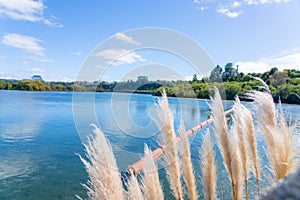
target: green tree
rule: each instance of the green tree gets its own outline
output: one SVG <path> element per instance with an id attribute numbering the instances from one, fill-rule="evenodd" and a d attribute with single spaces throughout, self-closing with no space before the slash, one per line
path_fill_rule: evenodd
<path id="1" fill-rule="evenodd" d="M 8 90 L 12 90 L 13 88 L 13 83 L 11 82 L 7 82 L 5 88 L 4 89 Z"/>
<path id="2" fill-rule="evenodd" d="M 278 71 L 278 68 L 274 67 L 270 69 L 272 70 L 269 71 L 269 75 L 273 75 L 274 73 Z"/>
<path id="3" fill-rule="evenodd" d="M 298 103 L 299 105 L 299 99 L 297 95 L 298 94 L 300 94 L 300 86 L 298 85 L 285 84 L 278 86 L 277 91 L 274 96 L 276 101 L 281 100 L 281 102 L 286 103 Z"/>
<path id="4" fill-rule="evenodd" d="M 197 82 L 198 80 L 197 75 L 195 73 L 193 76 L 192 82 Z"/>
<path id="5" fill-rule="evenodd" d="M 0 80 L 0 89 L 5 89 L 5 85 L 6 85 L 4 81 Z"/>
<path id="6" fill-rule="evenodd" d="M 232 81 L 236 80 L 237 74 L 237 70 L 233 67 L 233 63 L 227 63 L 224 68 L 224 71 L 222 77 L 224 82 L 225 81 Z"/>
<path id="7" fill-rule="evenodd" d="M 161 96 L 163 90 L 165 90 L 167 95 L 168 96 L 175 97 L 175 94 L 172 89 L 166 86 L 161 86 L 161 87 L 157 89 L 154 95 L 157 96 Z"/>
<path id="8" fill-rule="evenodd" d="M 211 82 L 222 82 L 222 72 L 223 70 L 218 64 L 211 72 L 209 79 Z"/>
<path id="9" fill-rule="evenodd" d="M 237 94 L 238 95 L 241 91 L 241 86 L 236 82 L 231 82 L 229 83 L 225 83 L 226 94 L 226 98 L 229 100 L 233 100 Z"/>
<path id="10" fill-rule="evenodd" d="M 246 75 L 241 78 L 241 82 L 248 82 L 254 78 L 249 74 Z"/>

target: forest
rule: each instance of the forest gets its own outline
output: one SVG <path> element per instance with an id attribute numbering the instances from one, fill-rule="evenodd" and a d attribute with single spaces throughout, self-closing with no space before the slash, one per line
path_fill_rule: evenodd
<path id="1" fill-rule="evenodd" d="M 118 82 L 97 81 L 91 82 L 84 81 L 78 82 L 46 82 L 30 80 L 21 80 L 17 81 L 5 80 L 0 80 L 0 89 L 5 90 L 45 91 L 81 91 L 112 92 L 145 93 L 159 96 L 164 88 L 168 96 L 175 97 L 197 98 L 202 99 L 208 99 L 211 94 L 213 86 L 218 87 L 220 91 L 225 91 L 226 97 L 224 96 L 227 100 L 233 100 L 236 95 L 239 95 L 245 101 L 244 94 L 252 90 L 260 90 L 259 81 L 255 79 L 255 77 L 259 78 L 266 82 L 270 89 L 275 102 L 281 101 L 282 103 L 300 104 L 300 71 L 295 69 L 288 69 L 280 71 L 275 67 L 268 71 L 263 73 L 254 73 L 256 72 L 245 74 L 238 71 L 238 66 L 234 66 L 233 63 L 227 63 L 223 68 L 218 65 L 212 70 L 209 76 L 198 79 L 196 74 L 194 74 L 193 79 L 189 81 L 180 80 L 168 81 L 163 80 L 147 81 L 130 80 Z"/>

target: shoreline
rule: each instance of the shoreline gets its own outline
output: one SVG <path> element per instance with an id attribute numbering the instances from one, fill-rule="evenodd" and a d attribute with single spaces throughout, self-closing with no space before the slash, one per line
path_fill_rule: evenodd
<path id="1" fill-rule="evenodd" d="M 19 92 L 26 92 L 30 93 L 35 92 L 48 93 L 46 92 L 53 93 L 93 93 L 111 93 L 130 94 L 146 95 L 150 95 L 153 97 L 161 97 L 159 96 L 153 95 L 153 93 L 140 92 L 136 92 L 124 91 L 125 92 L 119 91 L 106 91 L 102 92 L 92 91 L 61 91 L 57 90 L 45 91 L 33 90 L 35 91 L 19 90 L 9 90 L 1 89 L 0 92 L 3 91 L 8 92 L 6 91 Z M 189 97 L 180 97 L 168 96 L 168 98 L 178 99 L 204 101 L 211 101 L 211 99 L 209 98 L 205 99 L 201 98 Z M 282 103 L 280 104 L 295 105 L 300 105 L 300 100 L 299 103 Z M 250 100 L 245 100 L 245 98 L 243 98 L 239 100 L 243 102 L 253 102 Z M 234 100 L 232 99 L 222 99 L 222 101 L 234 102 Z M 279 104 L 279 102 L 273 101 L 277 104 Z"/>

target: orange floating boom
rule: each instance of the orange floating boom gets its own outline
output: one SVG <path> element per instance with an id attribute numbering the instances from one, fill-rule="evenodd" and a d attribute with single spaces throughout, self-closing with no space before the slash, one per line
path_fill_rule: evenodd
<path id="1" fill-rule="evenodd" d="M 142 157 L 142 158 L 133 164 L 128 167 L 127 170 L 129 174 L 133 174 L 137 175 L 143 168 L 144 164 L 144 157 Z M 214 119 L 210 118 L 209 119 L 203 122 L 202 122 L 194 127 L 191 128 L 186 131 L 186 135 L 189 137 L 190 136 L 201 129 L 205 126 L 213 122 L 213 120 Z M 163 151 L 165 147 L 164 143 L 163 145 L 153 151 L 152 152 L 152 156 L 154 160 L 156 160 L 160 158 L 163 153 Z M 232 108 L 224 112 L 225 116 L 226 116 L 233 112 L 233 108 Z M 177 142 L 179 142 L 181 140 L 179 136 L 176 137 Z"/>

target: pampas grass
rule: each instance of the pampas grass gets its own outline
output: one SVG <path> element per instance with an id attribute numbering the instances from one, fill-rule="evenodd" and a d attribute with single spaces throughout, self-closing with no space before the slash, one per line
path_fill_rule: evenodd
<path id="1" fill-rule="evenodd" d="M 164 194 L 159 179 L 158 170 L 152 154 L 147 145 L 145 145 L 145 152 L 143 170 L 140 181 L 132 172 L 126 184 L 127 192 L 123 187 L 120 174 L 110 144 L 105 138 L 103 133 L 93 124 L 95 136 L 89 138 L 88 142 L 85 146 L 87 159 L 80 157 L 89 175 L 89 180 L 84 186 L 87 190 L 89 199 L 94 200 L 102 199 L 125 200 L 144 200 L 164 200 Z M 243 187 L 245 183 L 245 199 L 249 199 L 248 191 L 249 187 L 248 181 L 250 172 L 250 164 L 251 164 L 256 181 L 258 197 L 261 193 L 260 184 L 261 170 L 259 154 L 257 147 L 257 141 L 251 112 L 236 99 L 234 108 L 233 123 L 229 131 L 220 94 L 217 88 L 213 88 L 215 93 L 212 99 L 211 110 L 214 129 L 217 138 L 217 142 L 231 186 L 232 198 L 235 200 L 239 200 L 243 198 Z M 266 153 L 272 174 L 273 173 L 275 181 L 281 180 L 297 166 L 297 153 L 293 137 L 293 133 L 295 126 L 288 125 L 282 110 L 281 104 L 279 104 L 279 111 L 276 110 L 270 91 L 264 83 L 265 91 L 253 91 L 247 96 L 255 101 L 251 104 L 254 106 L 258 123 L 262 130 L 267 149 Z M 182 172 L 187 188 L 189 199 L 196 200 L 198 196 L 196 187 L 197 187 L 192 164 L 188 138 L 185 132 L 184 124 L 182 121 L 179 129 L 180 139 L 175 134 L 172 115 L 169 109 L 168 100 L 164 91 L 162 97 L 155 107 L 157 117 L 156 122 L 162 133 L 161 139 L 163 155 L 166 166 L 166 171 L 171 190 L 176 199 L 183 199 L 183 191 L 181 183 L 181 174 Z M 217 167 L 215 163 L 215 154 L 208 130 L 203 140 L 202 148 L 200 153 L 201 159 L 202 180 L 205 199 L 212 200 L 217 198 Z M 180 167 L 178 152 L 178 144 L 180 148 L 182 162 Z"/>
<path id="2" fill-rule="evenodd" d="M 88 183 L 84 185 L 88 191 L 88 197 L 91 199 L 101 199 L 105 200 L 114 199 L 124 199 L 124 191 L 123 186 L 121 181 L 121 177 L 113 153 L 111 146 L 105 138 L 103 132 L 94 125 L 90 125 L 94 128 L 95 137 L 93 139 L 89 139 L 87 145 L 84 145 L 86 150 L 86 156 L 88 159 L 88 161 L 80 156 L 81 161 L 83 162 L 87 171 L 89 175 L 89 179 Z"/>
<path id="3" fill-rule="evenodd" d="M 214 130 L 217 136 L 219 148 L 224 161 L 224 166 L 227 171 L 229 175 L 229 179 L 231 183 L 232 187 L 232 196 L 235 200 L 235 188 L 233 174 L 234 173 L 232 167 L 233 157 L 231 149 L 231 144 L 228 132 L 228 128 L 225 115 L 221 97 L 218 89 L 215 86 L 214 91 L 214 97 L 210 99 L 212 99 L 211 111 L 213 120 Z"/>
<path id="4" fill-rule="evenodd" d="M 276 142 L 276 146 L 278 150 L 278 154 L 276 157 L 276 167 L 274 170 L 275 176 L 278 180 L 283 178 L 294 169 L 297 162 L 296 156 L 297 156 L 294 145 L 294 142 L 292 136 L 293 131 L 295 127 L 296 126 L 288 126 L 286 122 L 281 103 L 279 105 L 278 119 L 278 123 L 277 128 L 278 129 L 274 130 L 278 136 L 279 141 Z"/>
<path id="5" fill-rule="evenodd" d="M 201 158 L 202 179 L 202 180 L 204 191 L 204 195 L 206 200 L 212 200 L 216 199 L 216 195 L 217 175 L 216 177 L 217 168 L 215 164 L 215 152 L 214 152 L 210 137 L 210 133 L 208 129 L 207 132 L 205 136 L 204 137 L 202 147 L 200 154 Z"/>
<path id="6" fill-rule="evenodd" d="M 238 130 L 239 128 L 238 129 L 239 124 L 235 123 L 234 123 L 233 127 L 232 127 L 230 135 L 231 139 L 231 149 L 232 159 L 231 164 L 233 176 L 234 190 L 234 195 L 235 195 L 233 199 L 237 200 L 241 200 L 243 195 L 243 166 L 244 162 L 242 157 L 241 156 L 242 153 L 240 148 L 241 144 L 239 143 L 241 143 Z M 248 181 L 246 180 L 244 179 L 244 181 Z"/>
<path id="7" fill-rule="evenodd" d="M 159 177 L 157 167 L 155 163 L 154 162 L 151 152 L 148 147 L 149 146 L 145 145 L 145 151 L 144 149 L 145 155 L 145 162 L 143 170 L 144 175 L 143 178 L 144 189 L 145 199 L 148 200 L 152 200 L 154 199 L 159 200 L 163 200 L 164 198 L 163 190 L 159 181 Z"/>
<path id="8" fill-rule="evenodd" d="M 260 161 L 258 153 L 256 135 L 254 129 L 253 121 L 251 113 L 247 108 L 242 105 L 241 107 L 242 109 L 241 121 L 242 120 L 244 124 L 244 129 L 246 136 L 246 141 L 249 153 L 249 160 L 251 161 L 253 169 L 254 169 L 254 173 L 256 180 L 257 192 L 259 196 L 260 194 L 260 172 L 261 170 L 260 165 Z"/>
<path id="9" fill-rule="evenodd" d="M 188 193 L 190 200 L 196 200 L 198 197 L 197 193 L 195 180 L 192 163 L 191 159 L 190 146 L 187 135 L 186 135 L 183 121 L 181 121 L 180 125 L 180 129 L 179 129 L 181 141 L 182 142 L 180 150 L 182 158 L 182 168 L 185 182 L 187 187 Z"/>
<path id="10" fill-rule="evenodd" d="M 264 86 L 266 92 L 254 91 L 248 94 L 249 97 L 254 100 L 255 110 L 258 115 L 257 119 L 262 129 L 263 134 L 267 147 L 267 154 L 270 165 L 271 170 L 274 176 L 275 180 L 279 180 L 284 178 L 294 167 L 295 163 L 295 158 L 296 156 L 294 152 L 292 135 L 293 127 L 288 127 L 280 104 L 280 111 L 278 112 L 276 111 L 274 102 L 268 88 L 265 83 L 261 80 Z"/>
<path id="11" fill-rule="evenodd" d="M 162 93 L 162 97 L 159 101 L 156 107 L 156 111 L 159 118 L 156 122 L 161 129 L 162 133 L 162 144 L 165 144 L 166 148 L 164 150 L 164 158 L 166 166 L 167 177 L 169 181 L 171 190 L 172 190 L 174 195 L 176 199 L 182 199 L 183 195 L 181 181 L 181 177 L 180 166 L 178 160 L 178 151 L 176 139 L 176 135 L 174 130 L 172 113 L 169 110 L 168 102 L 165 90 Z"/>
<path id="12" fill-rule="evenodd" d="M 127 195 L 127 199 L 130 200 L 144 200 L 144 196 L 141 190 L 141 187 L 138 182 L 137 177 L 133 174 L 131 174 L 129 178 L 129 182 L 127 184 L 127 191 L 128 189 Z"/>
<path id="13" fill-rule="evenodd" d="M 270 163 L 271 169 L 275 177 L 276 177 L 275 172 L 276 174 L 277 160 L 278 150 L 277 146 L 280 141 L 280 136 L 276 130 L 276 118 L 277 114 L 274 102 L 272 96 L 269 92 L 270 91 L 266 84 L 260 79 L 257 80 L 259 80 L 263 83 L 265 92 L 257 91 L 251 91 L 253 92 L 247 94 L 248 98 L 254 100 L 254 108 L 257 118 L 256 118 L 259 124 L 263 134 L 267 148 L 266 152 Z M 279 180 L 278 178 L 275 179 Z"/>
<path id="14" fill-rule="evenodd" d="M 248 183 L 250 168 L 248 160 L 249 160 L 248 155 L 248 150 L 246 144 L 246 137 L 245 132 L 248 127 L 245 126 L 245 122 L 242 117 L 243 113 L 242 106 L 238 97 L 236 97 L 235 101 L 233 119 L 233 124 L 234 122 L 233 128 L 232 128 L 236 135 L 236 140 L 231 143 L 234 144 L 237 142 L 238 146 L 237 147 L 233 152 L 235 151 L 239 151 L 243 170 L 246 196 L 246 200 L 250 199 L 249 198 L 248 191 Z"/>

